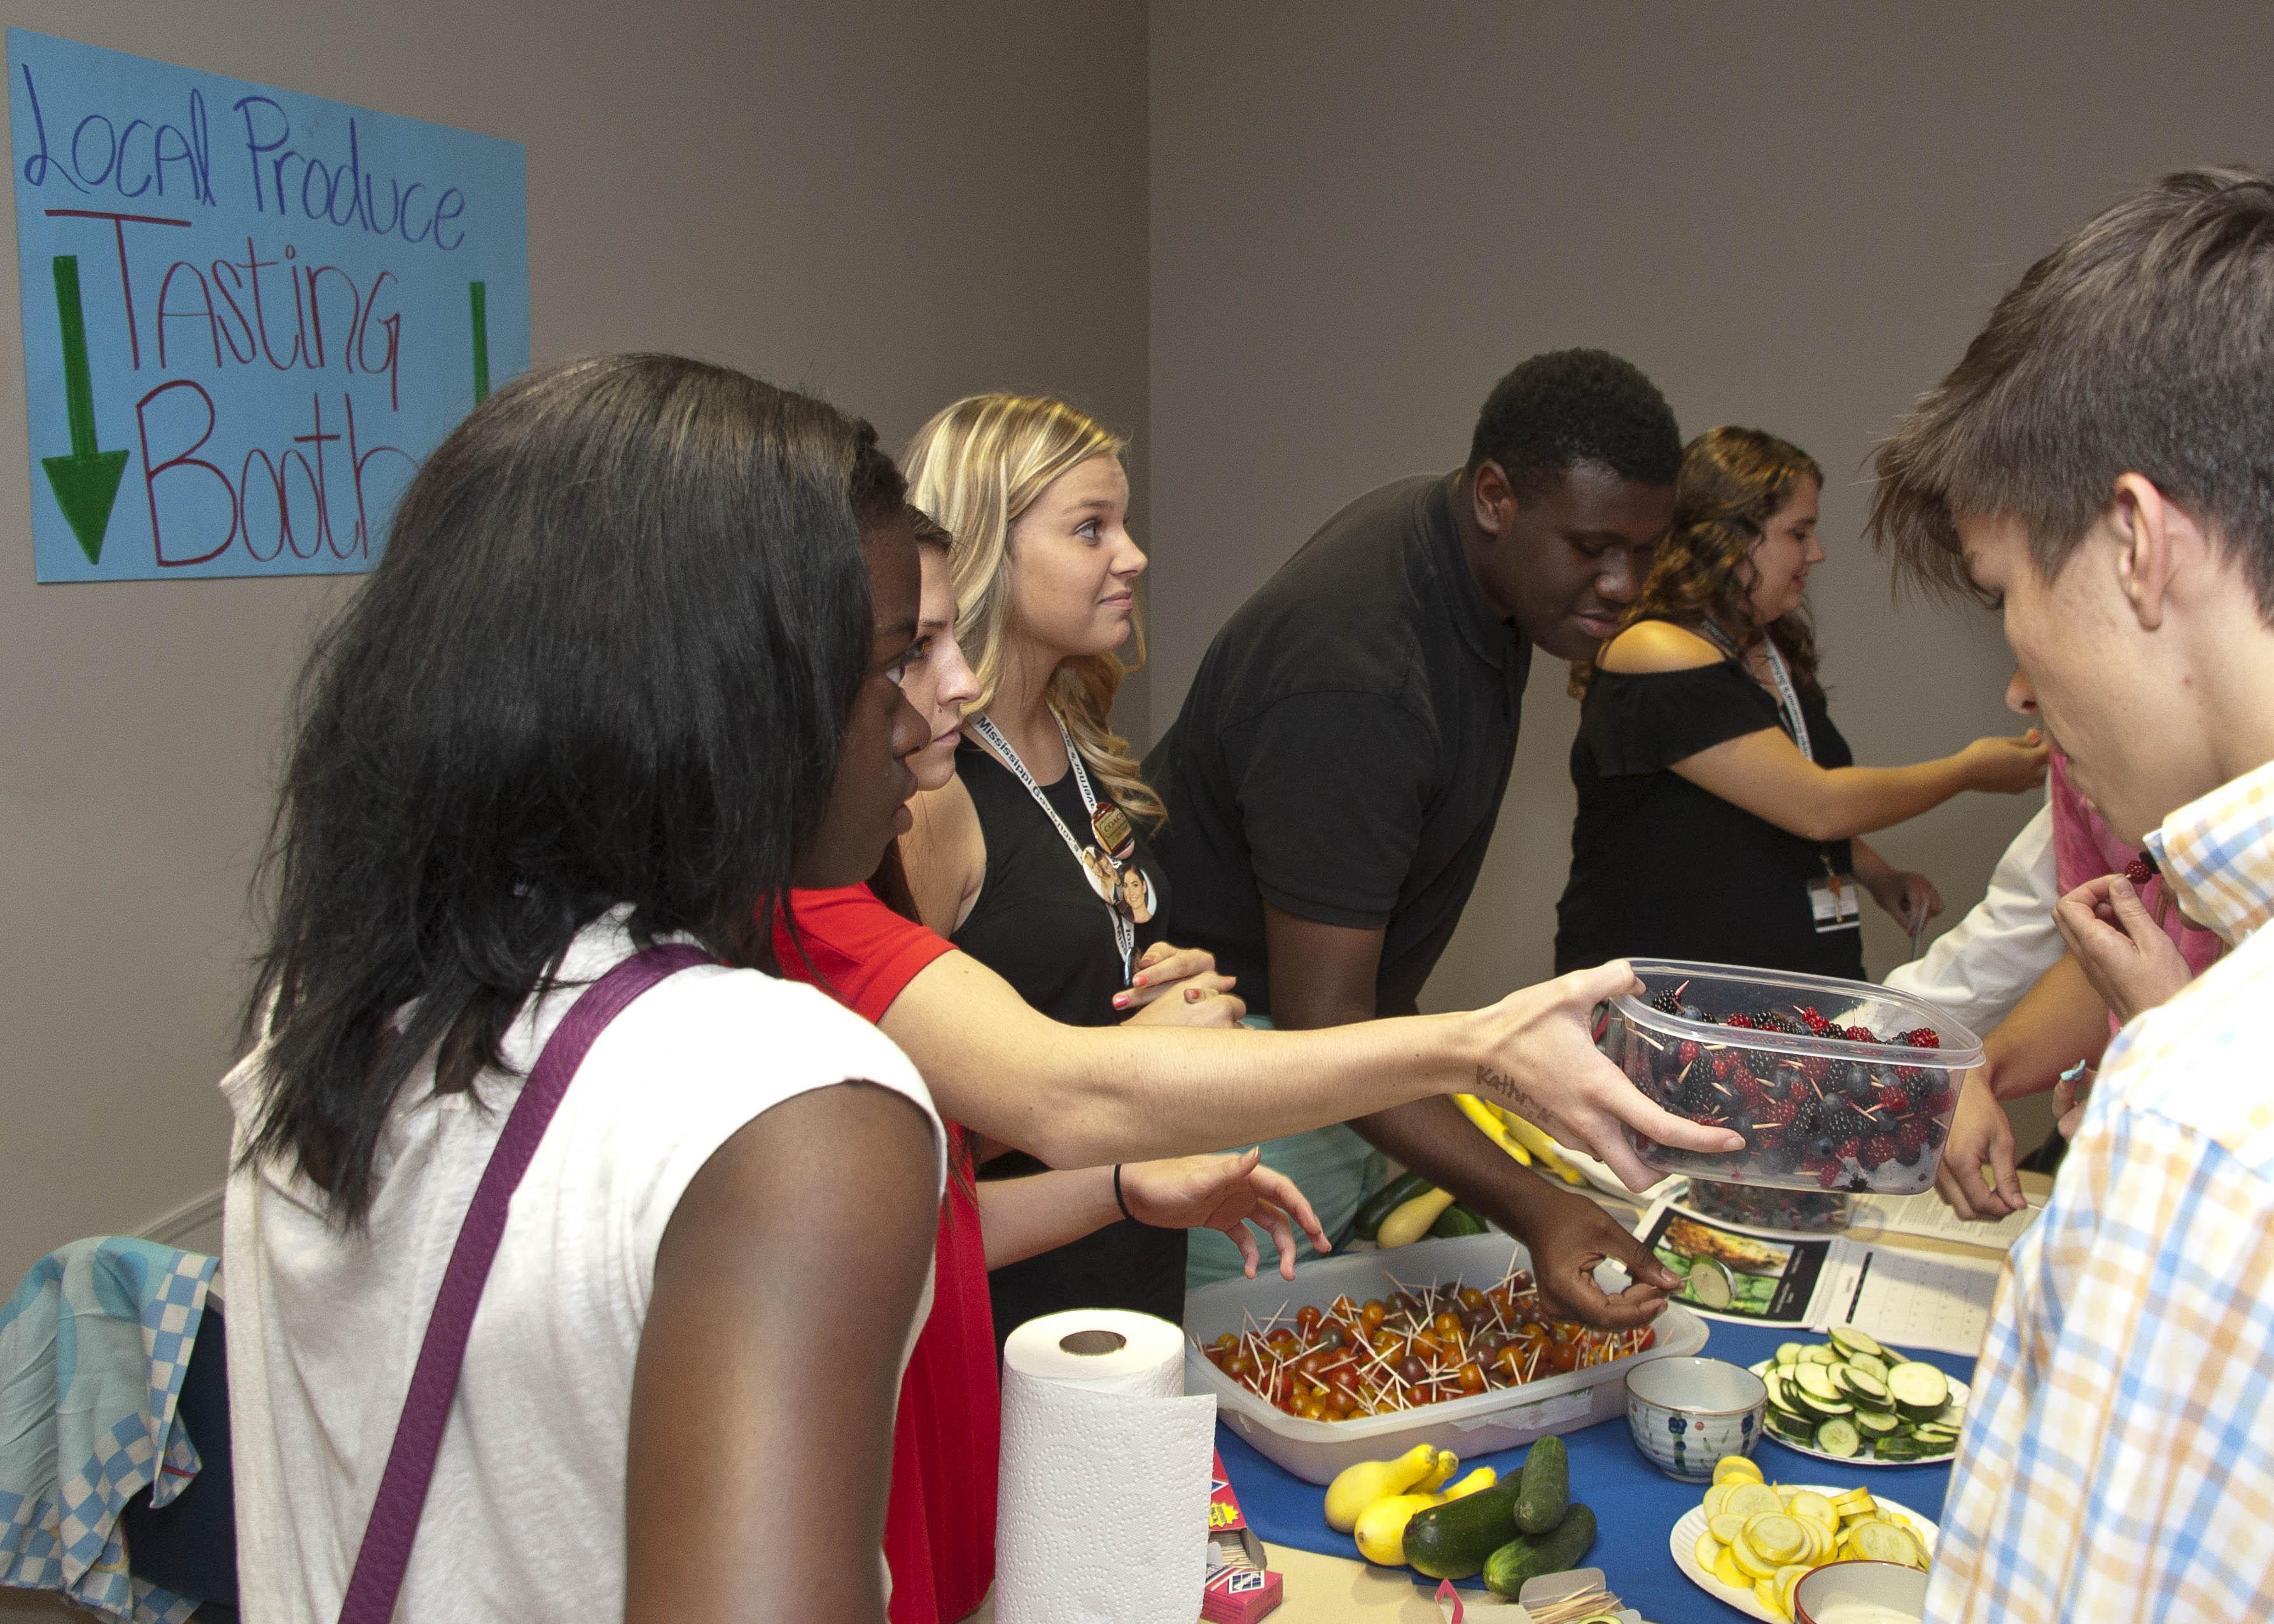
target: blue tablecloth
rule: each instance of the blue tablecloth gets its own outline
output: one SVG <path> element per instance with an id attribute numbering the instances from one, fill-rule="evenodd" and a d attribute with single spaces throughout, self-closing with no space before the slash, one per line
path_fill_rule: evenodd
<path id="1" fill-rule="evenodd" d="M 1682 1574 L 1672 1557 L 1668 1537 L 1674 1523 L 1701 1499 L 1704 1486 L 1679 1483 L 1659 1471 L 1636 1449 L 1623 1415 L 1568 1436 L 1572 1496 L 1595 1510 L 1601 1532 L 1586 1564 L 1601 1568 L 1612 1590 L 1645 1618 L 1658 1622 L 1741 1620 L 1748 1616 L 1711 1597 Z M 1324 1488 L 1302 1482 L 1263 1456 L 1220 1423 L 1216 1432 L 1217 1447 L 1249 1523 L 1267 1541 L 1355 1560 L 1353 1542 L 1324 1523 Z M 1841 1465 L 1800 1454 L 1764 1435 L 1754 1457 L 1770 1481 L 1863 1485 L 1938 1521 L 1949 1481 L 1949 1466 Z M 1770 1357 L 1780 1341 L 1816 1339 L 1808 1335 L 1711 1320 L 1706 1355 L 1745 1365 Z M 1961 1379 L 1971 1379 L 1973 1361 L 1938 1353 L 1920 1356 Z M 1520 1449 L 1464 1462 L 1510 1470 L 1523 1458 Z M 1300 1598 L 1289 1596 L 1289 1613 L 1300 1617 Z M 1417 1581 L 1434 1591 L 1434 1581 Z"/>

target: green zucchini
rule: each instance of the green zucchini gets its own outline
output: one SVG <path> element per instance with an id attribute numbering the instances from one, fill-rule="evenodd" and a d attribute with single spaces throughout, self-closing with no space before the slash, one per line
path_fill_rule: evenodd
<path id="1" fill-rule="evenodd" d="M 1879 1436 L 1893 1435 L 1901 1426 L 1901 1423 L 1891 1413 L 1858 1410 L 1852 1417 L 1855 1425 L 1864 1433 Z"/>
<path id="2" fill-rule="evenodd" d="M 1519 1490 L 1514 1514 L 1517 1530 L 1526 1535 L 1540 1535 L 1558 1527 L 1570 1507 L 1568 1453 L 1560 1437 L 1551 1434 L 1537 1440 L 1527 1453 L 1519 1473 Z"/>
<path id="3" fill-rule="evenodd" d="M 1795 1384 L 1787 1391 L 1803 1406 L 1820 1417 L 1828 1418 L 1845 1416 L 1852 1412 L 1853 1404 L 1843 1397 L 1827 1365 L 1808 1365 L 1799 1367 Z"/>
<path id="4" fill-rule="evenodd" d="M 1429 1231 L 1433 1237 L 1449 1237 L 1479 1235 L 1486 1232 L 1487 1223 L 1482 1215 L 1457 1201 L 1442 1214 Z"/>
<path id="5" fill-rule="evenodd" d="M 1867 1335 L 1851 1327 L 1834 1328 L 1829 1335 L 1830 1342 L 1842 1359 L 1851 1358 L 1860 1353 L 1883 1361 L 1886 1359 L 1888 1350 Z"/>
<path id="6" fill-rule="evenodd" d="M 1597 1519 L 1585 1504 L 1574 1503 L 1553 1530 L 1539 1535 L 1520 1534 L 1490 1553 L 1482 1572 L 1487 1587 L 1496 1595 L 1514 1598 L 1529 1579 L 1570 1570 L 1583 1560 L 1597 1537 Z"/>
<path id="7" fill-rule="evenodd" d="M 1861 1446 L 1861 1437 L 1856 1425 L 1846 1418 L 1834 1417 L 1825 1421 L 1816 1431 L 1815 1447 L 1825 1454 L 1845 1459 L 1854 1456 Z M 1884 1453 L 1884 1444 L 1879 1448 Z"/>
<path id="8" fill-rule="evenodd" d="M 1376 1239 L 1382 1222 L 1400 1205 L 1433 1187 L 1432 1181 L 1419 1173 L 1407 1172 L 1392 1180 L 1361 1204 L 1352 1220 L 1350 1233 L 1357 1238 L 1371 1241 Z"/>
<path id="9" fill-rule="evenodd" d="M 1892 1366 L 1886 1384 L 1897 1409 L 1908 1418 L 1921 1421 L 1935 1419 L 1951 1397 L 1947 1377 L 1938 1367 L 1921 1362 L 1907 1362 Z"/>
<path id="10" fill-rule="evenodd" d="M 1474 1577 L 1483 1568 L 1487 1560 L 1516 1535 L 1515 1513 L 1522 1477 L 1517 1473 L 1480 1492 L 1417 1512 L 1407 1524 L 1404 1538 L 1405 1560 L 1417 1571 L 1433 1578 L 1460 1580 Z"/>

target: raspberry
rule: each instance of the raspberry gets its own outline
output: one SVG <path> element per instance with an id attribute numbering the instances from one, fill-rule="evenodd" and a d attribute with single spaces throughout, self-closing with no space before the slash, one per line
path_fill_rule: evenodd
<path id="1" fill-rule="evenodd" d="M 1700 1047 L 1695 1041 L 1684 1041 L 1677 1045 L 1675 1054 L 1677 1066 L 1685 1070 L 1695 1064 L 1700 1054 Z"/>
<path id="2" fill-rule="evenodd" d="M 1851 1134 L 1838 1139 L 1834 1145 L 1833 1154 L 1835 1159 L 1842 1162 L 1859 1158 L 1863 1146 L 1863 1139 Z"/>
<path id="3" fill-rule="evenodd" d="M 1939 1034 L 1932 1028 L 1920 1027 L 1901 1034 L 1899 1040 L 1901 1043 L 1918 1049 L 1939 1049 L 1940 1042 Z"/>
<path id="4" fill-rule="evenodd" d="M 1817 1169 L 1817 1181 L 1821 1188 L 1830 1190 L 1840 1188 L 1845 1182 L 1844 1168 L 1839 1163 L 1834 1162 Z"/>
<path id="5" fill-rule="evenodd" d="M 1916 1162 L 1929 1144 L 1932 1136 L 1930 1124 L 1922 1118 L 1913 1117 L 1900 1123 L 1896 1132 L 1896 1159 L 1907 1164 Z"/>
<path id="6" fill-rule="evenodd" d="M 1810 1032 L 1818 1035 L 1824 1035 L 1830 1027 L 1830 1023 L 1813 1005 L 1801 1005 L 1796 1011 L 1798 1018 Z"/>
<path id="7" fill-rule="evenodd" d="M 1908 1094 L 1900 1088 L 1882 1086 L 1878 1091 L 1874 1102 L 1882 1110 L 1899 1114 L 1908 1109 L 1910 1102 Z"/>
<path id="8" fill-rule="evenodd" d="M 2133 859 L 2125 870 L 2125 877 L 2135 887 L 2144 886 L 2156 876 L 2158 871 L 2152 854 L 2145 850 Z"/>
<path id="9" fill-rule="evenodd" d="M 1867 1171 L 1873 1170 L 1896 1159 L 1897 1142 L 1896 1136 L 1885 1132 L 1872 1134 L 1862 1142 L 1858 1162 Z"/>
<path id="10" fill-rule="evenodd" d="M 1860 1043 L 1875 1044 L 1879 1041 L 1876 1034 L 1869 1028 L 1859 1025 L 1847 1026 L 1840 1034 L 1848 1041 Z"/>
<path id="11" fill-rule="evenodd" d="M 1741 1029 L 1752 1029 L 1754 1025 L 1752 1019 L 1744 1013 L 1731 1014 L 1722 1024 L 1728 1027 Z"/>

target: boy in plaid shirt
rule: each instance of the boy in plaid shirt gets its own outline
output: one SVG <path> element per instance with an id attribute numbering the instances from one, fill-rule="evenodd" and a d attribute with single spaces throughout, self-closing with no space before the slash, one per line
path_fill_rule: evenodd
<path id="1" fill-rule="evenodd" d="M 2274 177 L 2206 169 L 2177 175 L 2106 210 L 2026 273 L 1953 370 L 1879 452 L 1872 531 L 1916 579 L 1971 590 L 1999 605 L 2019 668 L 2008 697 L 2068 754 L 2072 777 L 2114 829 L 2150 853 L 2179 906 L 2233 951 L 2124 1030 L 2111 1048 L 2044 1216 L 2014 1248 L 2002 1280 L 1944 1522 L 1927 1615 L 1939 1623 L 2088 1619 L 2228 1621 L 2274 1616 L 2274 933 L 2260 929 L 2274 913 Z M 2115 1007 L 2143 1008 L 2175 986 L 2168 944 L 2120 877 L 2083 887 L 2063 903 L 2065 929 Z"/>

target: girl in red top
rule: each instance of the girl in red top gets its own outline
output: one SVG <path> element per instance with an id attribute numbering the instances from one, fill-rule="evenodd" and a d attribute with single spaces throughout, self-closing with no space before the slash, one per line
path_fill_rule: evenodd
<path id="1" fill-rule="evenodd" d="M 974 1185 L 968 1136 L 950 1122 L 951 1179 L 941 1213 L 934 1257 L 934 1304 L 905 1372 L 895 1423 L 892 1482 L 883 1543 L 893 1579 L 889 1611 L 892 1624 L 944 1624 L 975 1611 L 991 1583 L 999 1414 L 996 1351 L 986 1271 L 1083 1235 L 1128 1213 L 1163 1228 L 1204 1225 L 1226 1230 L 1240 1245 L 1252 1277 L 1261 1258 L 1250 1222 L 1271 1234 L 1286 1278 L 1293 1278 L 1292 1216 L 1324 1248 L 1314 1214 L 1291 1182 L 1258 1164 L 1258 1154 L 1209 1155 L 1067 1171 Z M 868 885 L 792 892 L 796 934 L 777 928 L 777 954 L 787 974 L 823 986 L 854 1011 L 878 1025 L 911 981 L 953 948 L 940 936 L 885 906 Z M 917 529 L 922 570 L 921 625 L 898 673 L 903 693 L 927 721 L 926 745 L 907 758 L 920 787 L 935 787 L 953 771 L 954 722 L 943 748 L 934 716 L 957 717 L 974 689 L 954 639 L 944 533 L 928 523 Z"/>

